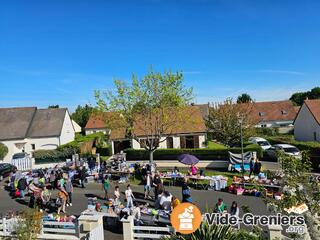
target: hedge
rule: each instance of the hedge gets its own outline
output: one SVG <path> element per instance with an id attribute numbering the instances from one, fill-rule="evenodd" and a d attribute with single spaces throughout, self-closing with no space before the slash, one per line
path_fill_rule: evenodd
<path id="1" fill-rule="evenodd" d="M 2 143 L 0 143 L 0 159 L 4 159 L 4 157 L 8 154 L 8 150 L 7 146 Z"/>
<path id="2" fill-rule="evenodd" d="M 241 148 L 217 149 L 211 149 L 205 148 L 203 149 L 158 149 L 154 152 L 153 156 L 155 160 L 175 160 L 180 155 L 186 153 L 191 154 L 195 156 L 201 160 L 228 160 L 229 156 L 228 151 L 235 153 L 241 153 Z M 127 155 L 126 156 L 127 160 L 149 160 L 149 154 L 146 150 L 126 149 L 125 151 Z M 252 144 L 244 148 L 244 152 L 253 151 L 257 152 L 257 156 L 262 159 L 263 153 L 261 148 L 257 145 Z"/>

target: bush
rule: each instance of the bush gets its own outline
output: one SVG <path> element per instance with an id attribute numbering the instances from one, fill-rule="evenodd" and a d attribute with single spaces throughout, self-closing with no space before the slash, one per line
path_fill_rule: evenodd
<path id="1" fill-rule="evenodd" d="M 228 151 L 235 153 L 241 153 L 241 148 L 217 149 L 210 149 L 204 148 L 206 149 L 159 149 L 154 152 L 153 156 L 155 160 L 175 160 L 180 155 L 186 153 L 191 154 L 195 156 L 201 160 L 228 160 L 229 156 Z M 149 160 L 149 154 L 146 150 L 126 149 L 125 151 L 127 155 L 127 160 Z M 257 156 L 261 159 L 263 155 L 262 150 L 259 146 L 252 144 L 244 148 L 244 152 L 253 151 L 257 152 Z"/>
<path id="2" fill-rule="evenodd" d="M 101 157 L 102 156 L 110 156 L 112 155 L 112 151 L 111 144 L 110 146 L 101 148 L 97 148 L 96 153 L 99 153 Z"/>
<path id="3" fill-rule="evenodd" d="M 4 157 L 8 154 L 8 150 L 7 146 L 2 143 L 0 143 L 0 159 L 4 159 Z"/>
<path id="4" fill-rule="evenodd" d="M 268 136 L 275 136 L 279 134 L 279 128 L 256 128 L 255 130 L 257 135 Z"/>

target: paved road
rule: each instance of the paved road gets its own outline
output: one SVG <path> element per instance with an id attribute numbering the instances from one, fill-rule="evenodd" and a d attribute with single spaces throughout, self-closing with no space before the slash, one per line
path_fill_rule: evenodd
<path id="1" fill-rule="evenodd" d="M 240 214 L 242 214 L 241 206 L 247 205 L 254 214 L 267 214 L 267 209 L 262 199 L 249 196 L 237 196 L 229 193 L 212 191 L 196 190 L 191 190 L 193 201 L 204 213 L 208 208 L 212 208 L 219 198 L 223 199 L 227 206 L 231 205 L 232 201 L 237 201 L 240 208 Z M 67 214 L 78 215 L 87 208 L 87 198 L 91 196 L 96 196 L 101 197 L 103 193 L 101 184 L 89 184 L 86 189 L 75 188 L 73 199 L 73 207 L 67 207 Z M 26 206 L 18 202 L 10 197 L 8 192 L 4 190 L 4 182 L 2 182 L 0 190 L 0 213 L 5 213 L 10 210 L 19 211 L 25 209 Z M 143 186 L 133 186 L 132 189 L 138 201 L 144 202 L 143 197 Z M 105 239 L 115 240 L 122 239 L 122 234 L 106 230 L 105 233 Z M 181 187 L 171 187 L 167 188 L 171 193 L 181 199 Z M 124 192 L 126 185 L 120 185 L 120 190 Z M 115 185 L 112 182 L 112 192 Z M 54 198 L 56 194 L 55 191 L 53 194 Z M 149 204 L 153 204 L 150 200 Z M 102 203 L 104 201 L 98 200 Z"/>

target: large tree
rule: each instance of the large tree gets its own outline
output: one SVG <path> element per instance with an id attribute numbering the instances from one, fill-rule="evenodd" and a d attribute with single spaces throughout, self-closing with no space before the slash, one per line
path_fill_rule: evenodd
<path id="1" fill-rule="evenodd" d="M 83 106 L 78 105 L 75 111 L 71 116 L 72 119 L 80 125 L 82 129 L 86 126 L 86 124 L 88 121 L 90 117 L 94 111 L 94 107 L 93 107 L 90 105 L 87 104 Z"/>
<path id="2" fill-rule="evenodd" d="M 243 103 L 248 103 L 253 101 L 250 95 L 246 93 L 241 94 L 239 97 L 238 95 L 237 102 L 238 104 Z"/>
<path id="3" fill-rule="evenodd" d="M 99 110 L 103 112 L 112 112 L 114 117 L 108 118 L 106 124 L 113 132 L 118 128 L 124 128 L 126 137 L 137 141 L 143 148 L 149 152 L 151 162 L 153 159 L 153 153 L 159 146 L 162 141 L 165 141 L 167 136 L 182 118 L 185 106 L 192 100 L 192 89 L 184 86 L 182 73 L 178 72 L 174 73 L 169 70 L 163 73 L 155 72 L 151 69 L 143 78 L 138 78 L 133 74 L 131 84 L 124 81 L 118 80 L 114 81 L 115 87 L 115 91 L 108 91 L 106 92 L 96 91 L 95 94 Z"/>
<path id="4" fill-rule="evenodd" d="M 320 87 L 315 87 L 309 91 L 303 92 L 298 92 L 291 95 L 290 99 L 295 105 L 301 106 L 303 104 L 304 100 L 309 99 L 320 99 Z"/>
<path id="5" fill-rule="evenodd" d="M 241 141 L 241 129 L 242 127 L 244 140 L 245 139 L 254 133 L 254 122 L 250 114 L 252 107 L 252 103 L 238 104 L 232 102 L 232 99 L 228 99 L 221 103 L 216 103 L 211 105 L 209 111 L 209 115 L 206 123 L 208 130 L 213 138 L 213 139 L 226 145 L 231 146 L 239 145 Z"/>

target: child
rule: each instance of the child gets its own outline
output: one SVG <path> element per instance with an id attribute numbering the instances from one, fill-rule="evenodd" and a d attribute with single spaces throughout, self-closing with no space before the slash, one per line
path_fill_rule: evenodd
<path id="1" fill-rule="evenodd" d="M 65 212 L 65 208 L 68 196 L 68 193 L 63 189 L 61 189 L 58 194 L 57 203 L 56 201 L 58 208 L 57 212 L 59 215 L 61 210 L 64 214 Z"/>
<path id="2" fill-rule="evenodd" d="M 108 198 L 108 192 L 110 187 L 110 183 L 108 175 L 106 175 L 105 178 L 102 183 L 103 185 L 103 189 L 105 193 L 104 199 L 107 200 Z"/>
<path id="3" fill-rule="evenodd" d="M 226 206 L 221 198 L 219 198 L 218 201 L 215 206 L 215 213 L 225 213 L 227 210 Z"/>
<path id="4" fill-rule="evenodd" d="M 133 199 L 135 199 L 131 189 L 130 183 L 127 187 L 127 190 L 125 191 L 125 195 L 127 202 L 127 206 L 125 207 L 129 208 L 132 208 L 134 206 L 133 203 Z"/>
<path id="5" fill-rule="evenodd" d="M 144 186 L 145 190 L 144 188 L 145 192 L 145 199 L 149 198 L 150 199 L 151 199 L 150 192 L 151 191 L 152 179 L 150 172 L 148 172 L 145 180 L 145 188 Z"/>

